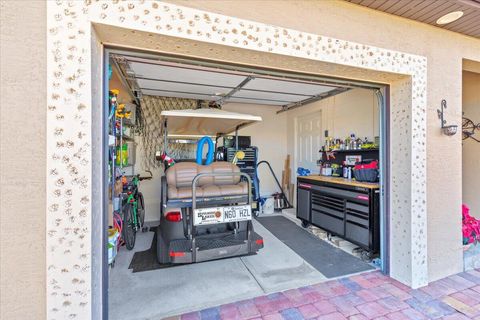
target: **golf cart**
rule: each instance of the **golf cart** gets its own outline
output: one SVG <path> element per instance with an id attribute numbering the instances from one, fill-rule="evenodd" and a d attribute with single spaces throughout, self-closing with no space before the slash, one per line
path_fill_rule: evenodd
<path id="1" fill-rule="evenodd" d="M 249 176 L 241 171 L 234 163 L 223 161 L 214 161 L 214 144 L 211 137 L 218 141 L 219 137 L 234 132 L 238 138 L 238 129 L 262 120 L 260 117 L 223 111 L 218 109 L 166 110 L 161 113 L 164 139 L 164 153 L 157 153 L 157 158 L 165 162 L 165 173 L 161 182 L 161 209 L 160 224 L 157 230 L 157 256 L 159 263 L 192 263 L 236 256 L 254 254 L 263 248 L 263 238 L 254 232 L 251 207 L 252 199 L 252 182 Z M 197 161 L 173 162 L 167 155 L 169 137 L 183 138 L 202 137 L 197 146 Z M 206 163 L 203 163 L 203 146 L 207 142 L 209 146 Z"/>

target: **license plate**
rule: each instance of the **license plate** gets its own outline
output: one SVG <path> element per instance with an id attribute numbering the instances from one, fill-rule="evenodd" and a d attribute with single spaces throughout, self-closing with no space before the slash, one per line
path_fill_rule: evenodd
<path id="1" fill-rule="evenodd" d="M 194 225 L 205 225 L 221 223 L 225 223 L 243 221 L 251 220 L 251 205 L 244 205 L 242 206 L 220 207 L 208 208 L 204 208 L 196 209 L 194 213 Z"/>

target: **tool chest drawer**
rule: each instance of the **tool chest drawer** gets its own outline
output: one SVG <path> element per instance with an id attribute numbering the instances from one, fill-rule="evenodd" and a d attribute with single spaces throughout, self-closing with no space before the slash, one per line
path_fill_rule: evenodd
<path id="1" fill-rule="evenodd" d="M 336 215 L 332 215 L 314 210 L 312 210 L 312 224 L 316 225 L 321 228 L 334 234 L 340 236 L 344 236 L 344 221 L 343 217 L 340 217 Z"/>
<path id="2" fill-rule="evenodd" d="M 301 219 L 305 221 L 310 221 L 311 204 L 311 200 L 310 197 L 311 193 L 309 189 L 303 188 L 297 188 L 297 218 Z"/>
<path id="3" fill-rule="evenodd" d="M 369 245 L 369 241 L 370 233 L 368 227 L 358 225 L 347 220 L 345 226 L 345 238 L 348 240 L 363 246 L 368 247 Z"/>
<path id="4" fill-rule="evenodd" d="M 346 220 L 347 222 L 351 222 L 365 227 L 368 228 L 369 224 L 369 220 L 368 217 L 363 217 L 358 215 L 352 214 L 347 212 L 345 216 L 346 216 Z"/>

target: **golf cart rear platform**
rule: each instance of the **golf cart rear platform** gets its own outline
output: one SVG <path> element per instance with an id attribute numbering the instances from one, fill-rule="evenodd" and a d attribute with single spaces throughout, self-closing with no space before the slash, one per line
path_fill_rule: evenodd
<path id="1" fill-rule="evenodd" d="M 200 236 L 196 238 L 196 252 L 194 253 L 192 249 L 192 241 L 187 239 L 174 240 L 170 242 L 169 250 L 170 262 L 173 263 L 190 263 L 199 262 L 237 256 L 253 254 L 263 247 L 263 238 L 254 232 L 251 233 L 251 239 L 247 241 L 243 240 L 247 237 L 246 232 L 239 232 L 236 234 L 232 234 L 210 237 Z"/>

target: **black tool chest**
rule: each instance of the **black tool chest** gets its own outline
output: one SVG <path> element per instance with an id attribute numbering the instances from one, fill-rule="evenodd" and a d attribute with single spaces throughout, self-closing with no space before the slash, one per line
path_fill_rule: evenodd
<path id="1" fill-rule="evenodd" d="M 254 146 L 249 147 L 241 148 L 237 149 L 233 147 L 225 148 L 225 158 L 228 162 L 232 162 L 234 158 L 237 151 L 243 151 L 245 155 L 242 160 L 238 160 L 236 164 L 239 168 L 241 172 L 248 174 L 252 180 L 252 195 L 255 202 L 259 197 L 260 197 L 258 187 L 257 167 L 258 159 L 258 148 Z"/>
<path id="2" fill-rule="evenodd" d="M 297 218 L 310 223 L 332 234 L 345 239 L 372 253 L 379 252 L 379 188 L 369 188 L 352 185 L 313 180 L 305 177 L 298 177 L 297 182 Z"/>

